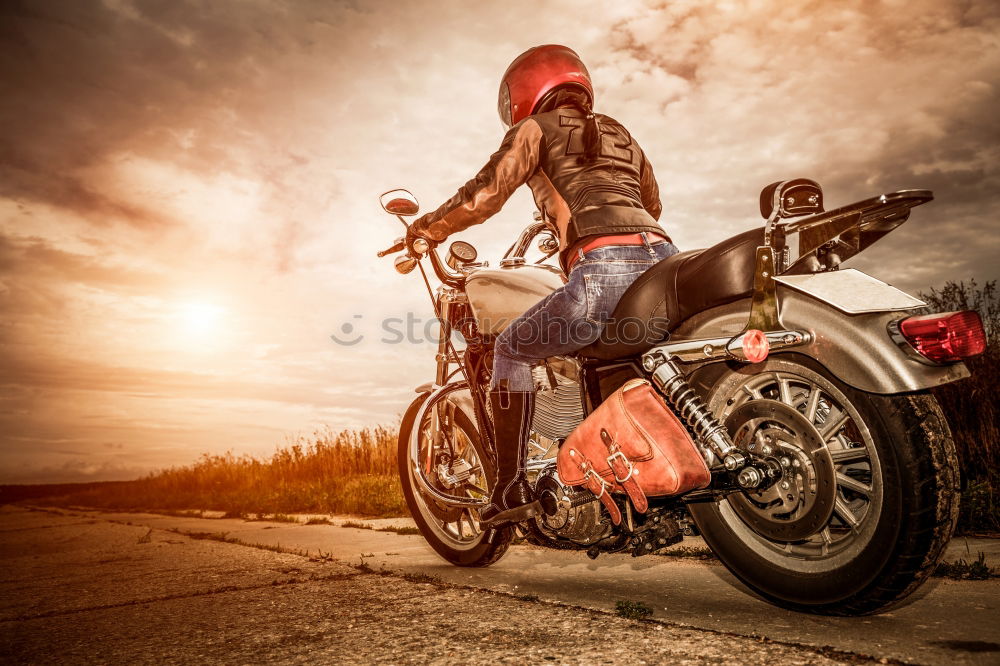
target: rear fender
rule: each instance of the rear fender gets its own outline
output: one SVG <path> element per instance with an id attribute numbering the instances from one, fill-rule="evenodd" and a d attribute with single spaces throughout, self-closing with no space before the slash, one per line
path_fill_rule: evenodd
<path id="1" fill-rule="evenodd" d="M 889 322 L 905 317 L 914 311 L 889 311 L 848 314 L 807 294 L 778 284 L 779 319 L 785 329 L 811 331 L 812 342 L 789 350 L 811 357 L 844 382 L 863 391 L 880 394 L 891 394 L 921 390 L 952 382 L 970 376 L 964 363 L 941 366 L 927 365 L 913 358 L 892 340 L 887 329 Z M 732 336 L 742 332 L 747 321 L 751 301 L 747 299 L 702 312 L 688 319 L 672 333 L 671 340 Z"/>

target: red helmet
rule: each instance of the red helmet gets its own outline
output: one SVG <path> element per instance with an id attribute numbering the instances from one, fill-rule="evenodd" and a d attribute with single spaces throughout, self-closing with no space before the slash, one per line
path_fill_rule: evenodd
<path id="1" fill-rule="evenodd" d="M 528 50 L 514 60 L 504 74 L 500 85 L 498 107 L 500 117 L 506 127 L 511 127 L 536 111 L 539 104 L 546 95 L 557 87 L 568 85 L 583 88 L 593 102 L 593 89 L 589 73 L 579 56 L 570 48 L 559 45 L 543 45 Z"/>

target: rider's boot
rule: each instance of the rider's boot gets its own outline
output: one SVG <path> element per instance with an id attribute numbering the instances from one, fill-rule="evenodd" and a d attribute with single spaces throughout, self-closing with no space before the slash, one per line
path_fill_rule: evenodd
<path id="1" fill-rule="evenodd" d="M 497 451 L 497 480 L 488 505 L 479 512 L 482 525 L 493 527 L 512 522 L 520 522 L 541 512 L 541 505 L 534 497 L 526 476 L 527 440 L 534 410 L 535 393 L 531 392 L 516 392 L 502 389 L 491 391 L 489 395 L 494 421 L 494 440 Z"/>

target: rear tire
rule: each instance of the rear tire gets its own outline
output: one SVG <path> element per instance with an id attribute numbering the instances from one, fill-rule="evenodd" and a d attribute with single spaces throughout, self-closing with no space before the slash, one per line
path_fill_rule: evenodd
<path id="1" fill-rule="evenodd" d="M 825 527 L 795 541 L 780 540 L 781 522 L 795 516 L 763 503 L 753 504 L 740 497 L 690 507 L 691 513 L 709 546 L 732 573 L 754 591 L 778 605 L 798 611 L 832 615 L 864 615 L 886 610 L 912 594 L 935 568 L 956 526 L 959 504 L 959 472 L 954 444 L 946 421 L 935 399 L 925 392 L 901 395 L 874 395 L 846 386 L 809 358 L 783 354 L 756 366 L 746 366 L 721 378 L 710 391 L 707 402 L 722 422 L 742 404 L 757 402 L 760 406 L 779 402 L 797 409 L 814 427 L 833 463 L 835 489 L 827 496 L 836 503 Z M 830 478 L 817 463 L 815 478 Z M 782 432 L 777 418 L 767 432 Z M 734 435 L 740 424 L 730 423 Z"/>
<path id="2" fill-rule="evenodd" d="M 425 394 L 416 399 L 407 410 L 400 427 L 398 446 L 398 469 L 405 499 L 411 514 L 426 541 L 445 560 L 457 566 L 482 567 L 492 565 L 505 554 L 514 537 L 513 527 L 507 527 L 480 529 L 473 509 L 448 509 L 434 503 L 422 493 L 414 480 L 410 460 L 409 442 L 418 410 L 429 397 Z M 470 480 L 477 479 L 488 492 L 486 485 L 494 482 L 493 466 L 483 449 L 482 440 L 472 419 L 457 406 L 452 413 L 451 436 L 462 439 L 473 450 L 466 457 L 480 469 Z M 428 410 L 421 425 L 420 451 L 426 451 L 431 418 Z M 472 491 L 472 496 L 479 496 L 478 492 Z"/>

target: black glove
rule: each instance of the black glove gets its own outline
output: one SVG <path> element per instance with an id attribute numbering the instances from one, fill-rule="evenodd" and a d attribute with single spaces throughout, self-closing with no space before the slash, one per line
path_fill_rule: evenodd
<path id="1" fill-rule="evenodd" d="M 423 254 L 415 252 L 413 246 L 413 242 L 418 239 L 425 241 L 430 249 L 437 245 L 437 242 L 420 233 L 420 227 L 419 222 L 422 220 L 417 220 L 407 228 L 407 231 L 405 241 L 407 249 L 411 254 Z"/>

